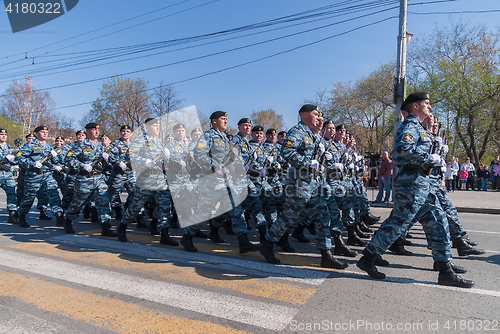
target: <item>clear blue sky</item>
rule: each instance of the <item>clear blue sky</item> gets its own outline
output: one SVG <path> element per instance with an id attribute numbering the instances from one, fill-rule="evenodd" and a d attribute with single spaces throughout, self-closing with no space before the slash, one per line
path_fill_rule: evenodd
<path id="1" fill-rule="evenodd" d="M 195 105 L 199 111 L 207 115 L 216 110 L 227 110 L 230 125 L 235 126 L 238 119 L 249 116 L 252 111 L 271 108 L 282 114 L 288 128 L 297 122 L 297 111 L 306 99 L 313 99 L 317 90 L 330 89 L 334 82 L 356 80 L 368 74 L 382 64 L 395 60 L 398 28 L 399 1 L 365 0 L 354 1 L 298 0 L 149 0 L 141 1 L 119 0 L 81 0 L 73 10 L 55 20 L 23 32 L 12 33 L 4 7 L 4 3 L 0 0 L 0 94 L 3 94 L 12 80 L 23 80 L 26 75 L 32 76 L 32 85 L 37 89 L 59 86 L 135 71 L 208 55 L 327 25 L 331 26 L 290 37 L 196 60 L 127 75 L 133 78 L 139 77 L 148 81 L 150 87 L 158 86 L 162 79 L 165 83 L 180 82 L 175 85 L 180 97 L 185 99 L 185 105 Z M 409 0 L 407 29 L 416 38 L 429 35 L 436 26 L 443 27 L 460 20 L 475 23 L 484 23 L 491 29 L 497 29 L 500 16 L 500 0 L 462 0 L 441 2 L 429 0 Z M 74 64 L 82 58 L 75 58 L 75 53 L 179 39 L 241 27 L 314 9 L 329 5 L 340 5 L 329 10 L 343 10 L 327 17 L 317 16 L 304 20 L 255 29 L 136 54 L 83 65 L 62 67 L 62 63 Z M 73 117 L 76 127 L 82 115 L 90 109 L 90 104 L 69 108 L 63 107 L 92 101 L 98 97 L 103 80 L 49 90 L 60 112 Z M 365 5 L 374 2 L 377 6 L 355 12 L 344 10 L 349 6 Z M 56 65 L 58 74 L 39 73 L 33 72 L 49 65 Z M 183 82 L 184 80 L 247 63 L 251 63 L 218 73 Z M 52 61 L 65 57 L 74 57 L 58 64 Z M 31 59 L 23 60 L 26 52 L 29 57 L 36 57 L 34 66 Z M 363 28 L 359 28 L 385 19 L 388 20 Z M 142 57 L 134 60 L 120 61 L 131 57 Z M 468 11 L 491 11 L 483 13 L 468 13 Z M 295 51 L 274 55 L 298 47 Z M 326 38 L 326 40 L 307 46 L 303 46 Z M 72 54 L 62 57 L 52 57 L 59 54 Z M 282 27 L 298 23 L 305 23 L 292 27 Z M 269 55 L 273 57 L 254 62 Z M 110 50 L 102 54 L 110 57 Z M 201 46 L 198 44 L 221 41 Z M 263 30 L 284 28 L 267 32 Z M 387 10 L 377 14 L 369 15 L 382 10 Z M 416 13 L 431 13 L 422 16 Z M 443 12 L 462 12 L 454 14 Z M 172 50 L 191 47 L 183 50 Z"/>

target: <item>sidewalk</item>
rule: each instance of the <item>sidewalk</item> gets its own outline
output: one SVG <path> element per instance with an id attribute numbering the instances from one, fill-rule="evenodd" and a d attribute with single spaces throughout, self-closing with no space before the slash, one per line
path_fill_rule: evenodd
<path id="1" fill-rule="evenodd" d="M 457 209 L 458 212 L 481 213 L 496 214 L 500 214 L 500 192 L 490 190 L 486 191 L 458 190 L 457 191 L 447 193 L 450 199 Z M 367 189 L 368 194 L 368 198 L 370 201 L 370 205 L 374 207 L 392 207 L 393 203 L 392 202 L 385 204 L 371 202 L 375 200 L 378 193 L 378 189 L 372 189 Z M 372 196 L 372 190 L 373 192 L 373 199 Z"/>

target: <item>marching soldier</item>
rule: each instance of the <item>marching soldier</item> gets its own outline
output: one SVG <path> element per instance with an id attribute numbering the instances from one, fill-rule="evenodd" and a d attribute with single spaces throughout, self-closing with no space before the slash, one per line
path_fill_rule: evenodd
<path id="1" fill-rule="evenodd" d="M 56 151 L 57 155 L 54 162 L 58 165 L 60 165 L 64 163 L 64 156 L 65 158 L 67 152 L 64 152 L 65 139 L 61 136 L 59 136 L 55 138 L 54 149 Z M 53 176 L 57 183 L 60 190 L 62 194 L 64 194 L 66 186 L 65 187 L 65 182 L 66 174 L 61 170 L 60 172 L 56 171 L 53 171 Z"/>
<path id="2" fill-rule="evenodd" d="M 224 133 L 227 126 L 227 113 L 222 111 L 216 111 L 210 115 L 211 124 L 211 128 L 205 132 L 199 140 L 194 150 L 194 158 L 202 169 L 201 175 L 198 185 L 198 193 L 202 195 L 195 214 L 195 219 L 199 221 L 198 217 L 202 217 L 202 211 L 207 210 L 215 210 L 217 204 L 221 199 L 229 195 L 231 203 L 234 203 L 234 196 L 239 194 L 237 190 L 227 174 L 227 170 L 224 164 L 224 159 L 232 149 Z M 221 227 L 225 220 L 225 216 L 229 214 L 232 220 L 233 230 L 238 239 L 241 254 L 242 254 L 260 249 L 248 240 L 247 233 L 247 229 L 241 205 L 231 205 L 234 207 L 228 213 L 220 215 L 212 219 L 211 233 L 215 233 Z M 186 250 L 190 252 L 197 252 L 197 248 L 193 245 L 192 238 L 199 230 L 201 223 L 186 227 L 184 233 L 181 243 Z"/>
<path id="3" fill-rule="evenodd" d="M 17 203 L 15 189 L 15 181 L 14 179 L 11 165 L 15 164 L 15 160 L 16 158 L 14 154 L 13 147 L 6 143 L 7 139 L 7 133 L 6 129 L 1 128 L 0 131 L 0 185 L 5 192 L 7 196 L 7 209 L 9 212 L 9 217 L 8 222 L 13 224 L 17 224 L 18 220 Z M 20 226 L 23 227 L 29 227 L 27 226 Z"/>
<path id="4" fill-rule="evenodd" d="M 76 175 L 79 171 L 70 167 L 66 177 L 66 185 L 64 193 L 63 191 L 62 207 L 65 212 L 69 207 L 69 206 L 73 199 L 74 195 L 74 191 Z M 60 160 L 64 163 L 66 163 L 66 157 L 68 152 L 70 151 L 74 144 L 85 139 L 87 137 L 84 130 L 78 130 L 76 133 L 76 141 L 73 143 L 69 143 L 65 145 L 61 152 L 61 156 Z"/>
<path id="5" fill-rule="evenodd" d="M 126 231 L 127 226 L 134 221 L 141 210 L 149 199 L 153 197 L 158 210 L 158 221 L 157 226 L 167 225 L 171 218 L 171 200 L 165 174 L 165 167 L 168 163 L 170 152 L 163 144 L 159 137 L 160 127 L 160 123 L 158 119 L 154 118 L 149 118 L 144 121 L 145 133 L 132 141 L 129 150 L 130 159 L 132 167 L 136 174 L 136 183 L 133 196 L 118 227 L 118 240 L 122 242 L 127 242 Z M 178 242 L 172 239 L 168 233 L 168 228 L 161 230 L 161 243 L 173 246 L 177 246 Z"/>
<path id="6" fill-rule="evenodd" d="M 125 189 L 128 194 L 127 202 L 131 203 L 128 199 L 132 198 L 133 190 L 135 183 L 135 179 L 130 160 L 129 150 L 130 144 L 130 137 L 132 133 L 132 128 L 127 125 L 123 125 L 120 129 L 120 138 L 113 143 L 110 153 L 109 163 L 113 166 L 109 180 L 109 195 L 111 204 L 111 208 L 115 211 L 115 219 L 121 221 L 123 214 L 123 204 L 120 197 L 121 192 Z"/>
<path id="7" fill-rule="evenodd" d="M 85 126 L 87 138 L 83 140 L 75 142 L 66 155 L 66 163 L 74 170 L 78 171 L 75 180 L 74 195 L 67 212 L 64 227 L 66 233 L 76 233 L 72 225 L 73 221 L 77 218 L 85 202 L 90 199 L 95 193 L 96 207 L 99 221 L 102 229 L 101 236 L 116 237 L 116 233 L 111 230 L 109 222 L 110 218 L 108 187 L 102 174 L 103 168 L 103 164 L 107 163 L 109 156 L 99 139 L 99 125 L 92 122 Z"/>
<path id="8" fill-rule="evenodd" d="M 299 109 L 300 122 L 289 130 L 281 152 L 283 156 L 291 166 L 284 188 L 286 196 L 283 215 L 271 227 L 267 233 L 264 245 L 260 251 L 268 263 L 279 264 L 280 260 L 275 257 L 273 249 L 274 243 L 278 242 L 287 231 L 296 227 L 304 216 L 316 224 L 316 245 L 322 254 L 321 266 L 326 267 L 342 269 L 348 266 L 334 258 L 331 252 L 330 217 L 322 191 L 318 191 L 318 187 L 321 182 L 321 178 L 316 176 L 320 166 L 316 156 L 321 157 L 324 152 L 324 145 L 320 144 L 321 139 L 316 136 L 312 130 L 318 124 L 319 114 L 316 106 L 307 104 Z"/>
<path id="9" fill-rule="evenodd" d="M 430 153 L 432 140 L 421 122 L 432 113 L 429 98 L 429 94 L 422 92 L 410 94 L 404 102 L 405 107 L 409 114 L 397 131 L 393 160 L 395 164 L 401 167 L 395 179 L 395 200 L 394 207 L 388 219 L 383 222 L 367 246 L 363 251 L 363 255 L 356 265 L 367 273 L 374 279 L 385 279 L 385 275 L 377 270 L 374 261 L 376 256 L 384 253 L 394 241 L 402 235 L 415 217 L 421 222 L 431 245 L 433 258 L 439 270 L 438 283 L 442 285 L 450 285 L 469 288 L 473 286 L 474 282 L 462 278 L 455 273 L 451 264 L 451 252 L 448 221 L 436 196 L 430 190 L 429 170 L 434 166 L 440 165 L 442 159 L 440 155 Z"/>
<path id="10" fill-rule="evenodd" d="M 24 227 L 28 227 L 25 216 L 29 211 L 38 192 L 42 189 L 47 195 L 53 213 L 57 220 L 56 226 L 62 226 L 64 222 L 63 213 L 61 206 L 61 200 L 59 196 L 58 187 L 57 183 L 53 177 L 52 172 L 47 165 L 53 159 L 57 157 L 57 153 L 53 148 L 46 140 L 48 136 L 48 128 L 45 126 L 39 126 L 34 131 L 37 138 L 29 141 L 19 148 L 17 155 L 17 159 L 20 165 L 26 169 L 25 180 L 25 193 L 19 208 L 19 224 Z M 52 168 L 59 172 L 63 169 L 57 165 L 54 167 L 52 164 Z"/>

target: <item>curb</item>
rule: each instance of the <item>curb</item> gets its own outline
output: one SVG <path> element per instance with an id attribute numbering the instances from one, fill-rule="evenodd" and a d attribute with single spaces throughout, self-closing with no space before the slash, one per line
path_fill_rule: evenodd
<path id="1" fill-rule="evenodd" d="M 500 209 L 484 208 L 480 208 L 460 207 L 456 207 L 457 211 L 463 213 L 472 213 L 493 214 L 500 214 Z M 391 202 L 389 203 L 370 203 L 371 208 L 372 207 L 379 208 L 393 208 L 393 203 Z"/>

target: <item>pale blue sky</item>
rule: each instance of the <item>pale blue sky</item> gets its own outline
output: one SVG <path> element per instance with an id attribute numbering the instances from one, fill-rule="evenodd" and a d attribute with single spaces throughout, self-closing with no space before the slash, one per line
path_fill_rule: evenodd
<path id="1" fill-rule="evenodd" d="M 297 122 L 297 111 L 306 99 L 313 99 L 316 90 L 329 88 L 337 81 L 354 81 L 367 75 L 381 64 L 395 60 L 398 28 L 399 1 L 255 0 L 147 0 L 141 1 L 119 0 L 81 0 L 73 10 L 55 20 L 23 32 L 12 34 L 6 12 L 0 13 L 0 94 L 4 93 L 10 82 L 15 79 L 22 80 L 29 74 L 32 78 L 32 85 L 38 89 L 71 84 L 178 62 L 182 63 L 127 75 L 133 78 L 141 77 L 148 81 L 150 87 L 157 86 L 162 80 L 166 83 L 175 82 L 180 97 L 185 99 L 185 105 L 195 105 L 197 109 L 207 115 L 216 110 L 227 110 L 230 125 L 234 127 L 240 118 L 249 116 L 252 111 L 271 108 L 283 115 L 288 128 Z M 484 23 L 491 29 L 497 29 L 500 16 L 500 0 L 462 0 L 441 2 L 429 0 L 410 1 L 407 30 L 417 38 L 430 34 L 436 25 L 441 27 L 460 20 L 475 23 Z M 70 65 L 82 60 L 73 53 L 120 47 L 178 39 L 226 30 L 274 19 L 322 7 L 329 5 L 338 5 L 328 10 L 343 10 L 327 17 L 317 16 L 303 20 L 240 32 L 215 38 L 162 48 L 125 57 L 115 57 L 108 51 L 101 54 L 113 57 L 105 61 L 76 66 L 62 67 L 61 63 L 53 63 L 54 55 L 72 53 L 64 63 Z M 59 108 L 92 101 L 97 98 L 103 81 L 99 80 L 87 83 L 51 89 L 50 93 Z M 72 116 L 76 127 L 82 115 L 89 110 L 90 104 L 59 109 L 61 113 Z M 265 43 L 260 42 L 326 25 L 331 26 Z M 49 65 L 55 65 L 57 74 L 39 73 L 34 72 Z M 352 13 L 346 7 L 365 5 L 371 3 L 377 5 Z M 186 62 L 181 62 L 235 48 L 241 49 Z M 202 75 L 235 66 L 235 68 L 206 76 Z M 217 41 L 221 42 L 189 48 L 200 44 Z M 27 51 L 28 57 L 35 57 L 34 64 L 32 59 L 23 60 Z M 488 13 L 468 13 L 468 11 L 491 11 Z M 134 60 L 119 61 L 130 57 L 142 57 Z M 305 23 L 292 27 L 282 28 L 296 23 Z M 422 16 L 415 13 L 435 13 Z M 284 28 L 267 32 L 263 30 Z M 447 12 L 463 12 L 455 15 Z M 186 49 L 165 53 L 180 48 Z M 153 53 L 161 54 L 144 57 Z M 92 67 L 75 70 L 84 66 Z M 299 47 L 295 51 L 284 52 Z M 204 77 L 184 81 L 199 76 Z M 244 46 L 261 43 L 250 47 Z"/>

